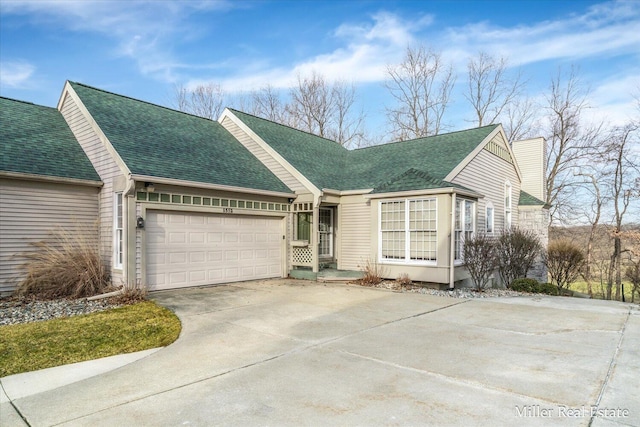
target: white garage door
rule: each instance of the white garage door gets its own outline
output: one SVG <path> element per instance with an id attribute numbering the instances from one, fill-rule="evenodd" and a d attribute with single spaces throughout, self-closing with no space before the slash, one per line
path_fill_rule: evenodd
<path id="1" fill-rule="evenodd" d="M 203 285 L 267 278 L 282 277 L 283 220 L 279 218 L 252 216 L 235 216 L 212 214 L 164 212 L 148 210 L 146 218 L 146 247 L 147 281 L 150 289 L 154 290 Z"/>

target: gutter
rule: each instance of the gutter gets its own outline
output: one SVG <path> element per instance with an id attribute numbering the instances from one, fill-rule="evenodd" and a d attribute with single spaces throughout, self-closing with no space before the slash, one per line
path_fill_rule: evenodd
<path id="1" fill-rule="evenodd" d="M 160 184 L 207 189 L 233 192 L 237 192 L 260 195 L 286 198 L 290 198 L 296 195 L 292 192 L 281 192 L 266 190 L 253 189 L 249 188 L 207 183 L 198 182 L 167 178 L 144 175 L 131 174 L 131 178 L 136 181 L 147 182 L 151 182 Z"/>
<path id="2" fill-rule="evenodd" d="M 100 188 L 104 185 L 102 181 L 97 181 L 73 178 L 60 177 L 25 173 L 4 171 L 0 171 L 0 178 L 19 179 L 33 181 L 42 181 L 56 183 L 87 186 Z"/>
<path id="3" fill-rule="evenodd" d="M 450 187 L 444 187 L 446 188 L 431 189 L 413 190 L 397 192 L 381 193 L 362 195 L 366 199 L 389 198 L 409 197 L 414 196 L 430 195 L 451 194 L 455 195 L 456 194 L 473 198 L 480 199 L 486 197 L 483 195 L 473 191 Z"/>

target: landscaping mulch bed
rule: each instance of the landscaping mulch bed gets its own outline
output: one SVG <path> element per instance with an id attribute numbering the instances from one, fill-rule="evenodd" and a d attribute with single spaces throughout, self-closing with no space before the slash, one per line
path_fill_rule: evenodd
<path id="1" fill-rule="evenodd" d="M 84 298 L 76 299 L 38 300 L 32 298 L 24 297 L 12 297 L 0 299 L 0 325 L 6 325 L 48 320 L 63 317 L 67 317 L 97 312 L 119 307 L 124 305 L 122 301 L 112 298 L 90 301 Z"/>
<path id="2" fill-rule="evenodd" d="M 399 283 L 395 281 L 383 281 L 378 284 L 371 284 L 357 280 L 348 283 L 361 286 L 391 290 L 399 292 L 405 292 L 425 294 L 445 297 L 460 298 L 480 298 L 503 297 L 515 297 L 529 295 L 533 294 L 514 291 L 509 289 L 486 289 L 480 292 L 470 288 L 457 288 L 453 290 L 440 290 L 412 284 L 408 285 Z"/>

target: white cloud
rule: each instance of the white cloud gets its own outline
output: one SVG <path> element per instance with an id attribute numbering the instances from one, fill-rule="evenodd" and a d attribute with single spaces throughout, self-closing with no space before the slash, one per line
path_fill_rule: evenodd
<path id="1" fill-rule="evenodd" d="M 2 87 L 19 88 L 27 86 L 36 68 L 35 66 L 27 62 L 21 61 L 2 61 L 0 64 L 0 84 Z"/>
<path id="2" fill-rule="evenodd" d="M 439 42 L 444 46 L 457 52 L 456 57 L 461 57 L 460 52 L 465 52 L 469 56 L 481 50 L 507 57 L 513 66 L 548 60 L 566 59 L 573 60 L 590 57 L 612 55 L 622 53 L 637 53 L 640 45 L 640 8 L 632 2 L 609 2 L 593 6 L 582 15 L 575 15 L 562 19 L 512 27 L 499 27 L 486 22 L 471 24 L 461 27 L 450 28 Z"/>
<path id="3" fill-rule="evenodd" d="M 230 91 L 238 91 L 256 89 L 268 84 L 276 88 L 289 88 L 295 83 L 298 75 L 307 75 L 316 70 L 329 80 L 345 80 L 363 83 L 380 81 L 384 79 L 386 66 L 400 60 L 407 46 L 416 42 L 415 33 L 431 24 L 432 16 L 424 16 L 412 21 L 400 19 L 397 15 L 386 12 L 379 12 L 366 22 L 344 24 L 338 27 L 332 34 L 343 45 L 332 51 L 316 55 L 289 67 L 259 68 L 248 66 L 252 72 L 214 80 Z M 186 86 L 191 87 L 207 82 L 200 79 L 193 79 Z"/>

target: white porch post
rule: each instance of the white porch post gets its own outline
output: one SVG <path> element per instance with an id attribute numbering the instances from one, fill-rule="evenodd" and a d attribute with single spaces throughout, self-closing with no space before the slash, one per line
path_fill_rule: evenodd
<path id="1" fill-rule="evenodd" d="M 452 200 L 451 207 L 450 235 L 450 254 L 449 277 L 449 288 L 452 289 L 454 288 L 455 271 L 455 233 L 455 220 L 456 198 L 456 193 L 452 193 L 451 200 Z"/>

